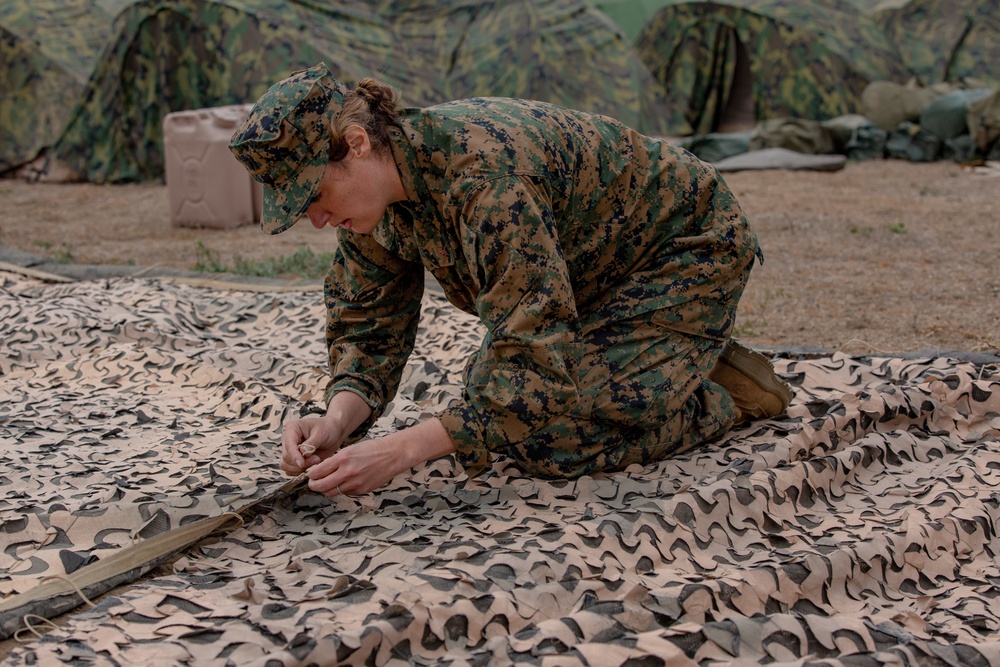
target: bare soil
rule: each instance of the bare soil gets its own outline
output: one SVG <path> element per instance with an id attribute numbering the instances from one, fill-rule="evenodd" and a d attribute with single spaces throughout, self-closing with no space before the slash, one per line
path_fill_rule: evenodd
<path id="1" fill-rule="evenodd" d="M 923 164 L 889 160 L 858 163 L 834 173 L 778 170 L 736 172 L 725 175 L 756 229 L 767 261 L 754 269 L 741 305 L 737 334 L 747 343 L 759 347 L 817 349 L 855 354 L 945 351 L 1000 353 L 1000 178 L 943 161 Z M 288 255 L 307 244 L 316 254 L 332 251 L 332 234 L 317 232 L 305 223 L 277 236 L 267 236 L 254 225 L 228 229 L 196 229 L 171 226 L 167 187 L 160 184 L 105 186 L 89 184 L 32 184 L 6 179 L 0 183 L 0 249 L 12 248 L 72 263 L 134 265 L 138 274 L 154 266 L 193 270 L 210 250 L 220 264 L 231 265 L 236 257 L 259 261 Z"/>

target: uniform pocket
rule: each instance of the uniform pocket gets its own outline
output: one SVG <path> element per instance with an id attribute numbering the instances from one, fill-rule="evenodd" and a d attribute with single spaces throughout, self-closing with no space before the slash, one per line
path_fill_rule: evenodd
<path id="1" fill-rule="evenodd" d="M 709 338 L 690 336 L 654 322 L 647 316 L 614 325 L 619 333 L 610 337 L 605 328 L 587 338 L 592 342 L 582 360 L 582 367 L 586 370 L 580 392 L 593 398 L 592 416 L 595 420 L 651 430 L 659 427 L 674 417 L 700 385 L 715 360 L 711 350 L 716 347 L 721 350 L 721 343 Z"/>

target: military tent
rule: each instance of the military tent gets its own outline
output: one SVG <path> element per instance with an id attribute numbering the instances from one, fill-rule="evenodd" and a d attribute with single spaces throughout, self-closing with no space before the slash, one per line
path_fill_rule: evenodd
<path id="1" fill-rule="evenodd" d="M 822 3 L 803 0 L 721 0 L 714 2 L 668 0 L 644 27 L 636 39 L 637 50 L 663 88 L 685 107 L 686 124 L 673 128 L 677 134 L 707 134 L 714 131 L 750 127 L 757 121 L 781 117 L 823 120 L 858 111 L 860 93 L 869 82 L 877 80 L 906 80 L 906 71 L 896 49 L 888 43 L 877 24 L 848 0 L 831 0 Z"/>
<path id="2" fill-rule="evenodd" d="M 379 11 L 414 72 L 440 80 L 445 100 L 482 96 L 507 96 L 535 99 L 610 115 L 644 132 L 663 133 L 668 125 L 665 115 L 664 97 L 626 38 L 603 14 L 576 0 L 448 0 L 390 0 L 379 5 Z"/>
<path id="3" fill-rule="evenodd" d="M 91 70 L 110 34 L 112 18 L 103 7 L 91 0 L 24 0 L 0 3 L 0 134 L 0 172 L 30 161 L 56 138 L 68 119 L 74 102 L 84 89 Z"/>
<path id="4" fill-rule="evenodd" d="M 994 0 L 911 0 L 904 5 L 883 9 L 875 14 L 875 18 L 883 27 L 891 42 L 897 47 L 909 69 L 926 85 L 944 82 L 953 82 L 968 78 L 992 85 L 1000 85 L 1000 5 Z"/>
<path id="5" fill-rule="evenodd" d="M 162 119 L 171 111 L 244 103 L 255 100 L 272 82 L 294 71 L 325 60 L 337 76 L 348 80 L 373 72 L 393 61 L 391 37 L 363 2 L 343 2 L 322 9 L 283 0 L 134 0 L 115 19 L 114 34 L 91 75 L 88 86 L 65 131 L 54 148 L 55 156 L 93 182 L 116 182 L 144 180 L 163 176 Z"/>
<path id="6" fill-rule="evenodd" d="M 662 132 L 667 128 L 663 98 L 632 47 L 606 19 L 583 3 L 570 0 L 495 2 L 480 0 L 385 0 L 375 3 L 352 0 L 326 5 L 278 0 L 131 0 L 115 20 L 112 39 L 93 71 L 83 97 L 53 151 L 57 159 L 93 182 L 122 182 L 160 178 L 163 172 L 162 119 L 172 111 L 252 102 L 272 83 L 296 70 L 324 60 L 338 77 L 349 83 L 363 76 L 376 76 L 398 87 L 406 105 L 422 106 L 468 96 L 507 96 L 533 98 L 615 116 L 645 132 Z"/>
<path id="7" fill-rule="evenodd" d="M 649 19 L 670 0 L 589 0 L 590 4 L 608 16 L 625 34 L 628 39 L 634 41 Z"/>
<path id="8" fill-rule="evenodd" d="M 499 95 L 536 99 L 613 116 L 638 130 L 651 134 L 666 134 L 672 124 L 664 95 L 627 40 L 598 13 L 578 2 L 538 2 L 533 0 L 507 1 L 490 3 L 487 11 L 480 11 L 465 31 L 460 45 L 452 54 L 453 64 L 448 72 L 447 89 L 452 98 Z"/>

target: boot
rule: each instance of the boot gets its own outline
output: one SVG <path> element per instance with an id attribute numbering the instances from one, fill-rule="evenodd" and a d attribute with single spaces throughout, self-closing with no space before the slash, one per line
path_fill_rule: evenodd
<path id="1" fill-rule="evenodd" d="M 716 365 L 709 374 L 709 379 L 725 388 L 730 394 L 737 408 L 737 424 L 749 421 L 774 417 L 784 413 L 792 398 L 792 393 L 788 384 L 778 378 L 770 362 L 765 356 L 746 347 L 731 339 L 727 343 Z"/>

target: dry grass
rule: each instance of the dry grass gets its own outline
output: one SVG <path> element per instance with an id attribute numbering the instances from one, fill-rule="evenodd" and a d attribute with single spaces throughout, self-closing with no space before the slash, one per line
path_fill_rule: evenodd
<path id="1" fill-rule="evenodd" d="M 758 232 L 767 262 L 754 270 L 742 304 L 738 324 L 740 337 L 752 345 L 775 347 L 803 346 L 856 353 L 897 352 L 932 349 L 1000 352 L 1000 220 L 996 191 L 1000 180 L 966 171 L 951 163 L 912 164 L 893 160 L 852 164 L 837 173 L 770 171 L 732 173 L 726 176 Z M 236 256 L 252 262 L 285 256 L 308 244 L 317 255 L 331 250 L 332 236 L 302 224 L 279 236 L 267 236 L 254 227 L 219 230 L 177 228 L 170 225 L 166 186 L 152 184 L 121 186 L 30 184 L 0 180 L 0 245 L 73 262 L 127 264 L 193 269 L 204 256 L 199 246 L 216 251 L 218 262 L 231 266 Z"/>

